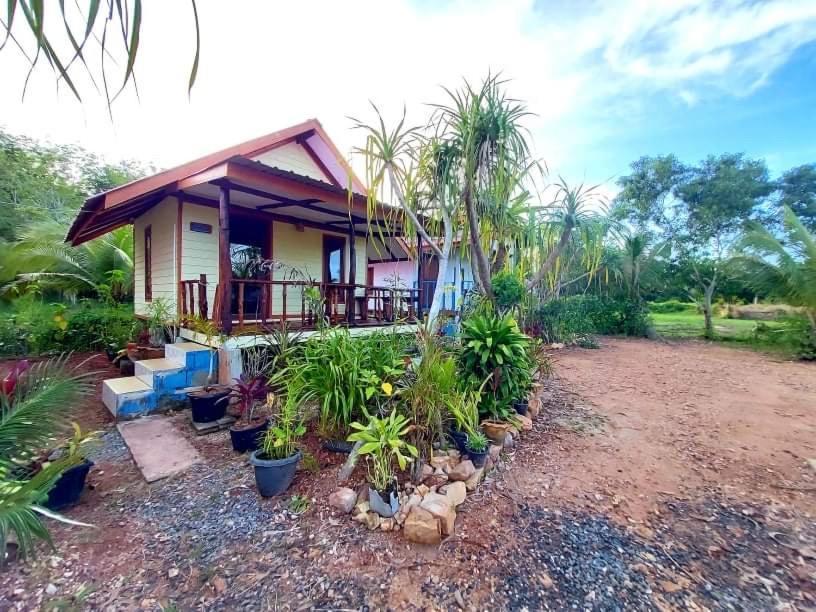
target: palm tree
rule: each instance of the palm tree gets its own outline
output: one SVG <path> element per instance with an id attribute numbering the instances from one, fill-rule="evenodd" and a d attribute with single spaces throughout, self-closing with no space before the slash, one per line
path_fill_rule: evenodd
<path id="1" fill-rule="evenodd" d="M 528 288 L 532 289 L 537 287 L 550 275 L 557 266 L 562 267 L 561 258 L 573 238 L 575 232 L 580 233 L 584 245 L 592 245 L 592 249 L 586 249 L 582 256 L 586 270 L 590 272 L 597 269 L 602 253 L 602 242 L 598 238 L 604 235 L 608 225 L 604 214 L 605 206 L 596 191 L 597 186 L 588 187 L 582 184 L 572 188 L 562 177 L 555 183 L 556 191 L 555 196 L 550 205 L 536 210 L 536 216 L 531 221 L 529 238 L 537 255 L 542 256 L 546 253 L 544 261 L 537 265 L 528 282 Z M 540 259 L 534 256 L 534 260 Z"/>
<path id="2" fill-rule="evenodd" d="M 64 410 L 69 407 L 81 396 L 93 392 L 89 373 L 81 373 L 68 367 L 68 355 L 35 364 L 19 379 L 12 393 L 0 393 L 0 558 L 5 555 L 9 535 L 14 534 L 22 556 L 33 554 L 37 539 L 51 544 L 50 534 L 42 520 L 43 516 L 74 524 L 83 524 L 63 518 L 43 507 L 49 491 L 63 472 L 81 462 L 81 456 L 70 452 L 32 475 L 27 467 L 40 451 L 53 441 L 53 437 L 68 430 L 68 422 Z"/>
<path id="3" fill-rule="evenodd" d="M 123 302 L 132 298 L 133 276 L 133 234 L 129 228 L 120 228 L 104 236 L 75 247 L 64 243 L 64 226 L 56 221 L 44 221 L 27 227 L 17 242 L 7 248 L 8 256 L 4 262 L 4 276 L 13 275 L 13 280 L 7 282 L 1 289 L 2 293 L 24 292 L 31 284 L 45 290 L 54 290 L 69 298 L 85 295 L 109 297 L 114 301 Z"/>
<path id="4" fill-rule="evenodd" d="M 484 292 L 492 301 L 491 268 L 482 239 L 484 235 L 481 220 L 502 222 L 501 209 L 508 207 L 514 190 L 530 166 L 530 152 L 524 129 L 520 125 L 521 120 L 529 114 L 524 104 L 508 97 L 504 89 L 505 82 L 496 75 L 488 75 L 477 90 L 467 82 L 458 90 L 446 90 L 450 99 L 449 105 L 436 105 L 436 118 L 446 138 L 456 152 L 456 162 L 448 167 L 451 181 L 460 185 L 458 190 L 467 223 L 474 276 Z"/>
<path id="5" fill-rule="evenodd" d="M 792 305 L 803 307 L 811 327 L 811 333 L 816 334 L 816 236 L 805 227 L 789 206 L 782 206 L 782 236 L 778 237 L 758 223 L 750 223 L 739 245 L 740 254 L 732 259 L 731 264 L 737 268 L 757 294 L 779 298 Z"/>

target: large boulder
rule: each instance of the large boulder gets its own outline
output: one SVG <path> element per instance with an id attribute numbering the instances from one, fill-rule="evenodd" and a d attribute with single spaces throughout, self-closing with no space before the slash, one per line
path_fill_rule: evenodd
<path id="1" fill-rule="evenodd" d="M 445 495 L 437 493 L 429 493 L 423 499 L 419 508 L 427 511 L 439 520 L 442 534 L 446 536 L 453 534 L 456 516 L 455 507 L 451 500 Z"/>
<path id="2" fill-rule="evenodd" d="M 357 501 L 357 493 L 352 489 L 345 487 L 341 487 L 334 491 L 329 497 L 328 501 L 330 506 L 346 514 L 350 513 L 354 507 Z"/>
<path id="3" fill-rule="evenodd" d="M 422 544 L 438 544 L 442 538 L 440 523 L 436 517 L 425 509 L 417 506 L 412 508 L 405 521 L 403 528 L 404 535 L 410 541 Z"/>
<path id="4" fill-rule="evenodd" d="M 462 461 L 449 471 L 448 478 L 452 481 L 467 481 L 476 470 L 476 469 L 471 460 Z"/>

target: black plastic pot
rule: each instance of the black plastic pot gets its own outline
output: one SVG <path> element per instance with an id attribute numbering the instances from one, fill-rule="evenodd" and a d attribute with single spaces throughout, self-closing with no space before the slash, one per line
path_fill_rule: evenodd
<path id="1" fill-rule="evenodd" d="M 254 467 L 256 484 L 260 494 L 264 497 L 269 497 L 281 494 L 287 490 L 294 477 L 298 463 L 301 458 L 300 450 L 293 455 L 285 459 L 277 460 L 262 458 L 262 451 L 256 450 L 250 456 L 250 462 Z"/>
<path id="2" fill-rule="evenodd" d="M 527 400 L 520 401 L 514 402 L 514 409 L 517 414 L 521 415 L 526 416 L 528 411 L 528 404 Z"/>
<path id="3" fill-rule="evenodd" d="M 111 344 L 106 346 L 105 351 L 107 357 L 109 362 L 113 362 L 118 354 L 119 350 L 116 345 Z"/>
<path id="4" fill-rule="evenodd" d="M 237 452 L 243 453 L 244 452 L 258 450 L 260 439 L 269 426 L 269 420 L 267 419 L 256 426 L 242 429 L 230 428 L 229 431 L 233 449 Z"/>
<path id="5" fill-rule="evenodd" d="M 329 452 L 346 454 L 350 454 L 353 448 L 354 444 L 350 442 L 343 440 L 330 440 L 323 441 L 323 448 Z"/>
<path id="6" fill-rule="evenodd" d="M 80 464 L 66 470 L 59 478 L 54 486 L 50 491 L 45 506 L 52 510 L 60 510 L 77 503 L 85 486 L 87 476 L 90 469 L 94 464 L 92 461 L 86 460 Z"/>
<path id="7" fill-rule="evenodd" d="M 453 429 L 450 432 L 450 436 L 460 453 L 463 454 L 467 453 L 467 433 L 459 430 Z"/>
<path id="8" fill-rule="evenodd" d="M 132 376 L 135 374 L 135 366 L 133 361 L 126 357 L 120 360 L 119 363 L 120 373 L 123 377 Z"/>
<path id="9" fill-rule="evenodd" d="M 369 485 L 368 500 L 372 511 L 381 516 L 387 518 L 392 517 L 398 511 L 400 506 L 398 497 L 396 493 L 396 487 L 394 486 L 384 492 L 380 492 Z"/>
<path id="10" fill-rule="evenodd" d="M 228 403 L 226 398 L 231 392 L 229 388 L 218 387 L 214 387 L 209 390 L 202 390 L 190 392 L 187 395 L 191 403 L 192 421 L 199 423 L 205 423 L 219 420 L 225 416 Z"/>
<path id="11" fill-rule="evenodd" d="M 468 448 L 466 452 L 474 467 L 476 468 L 480 468 L 484 467 L 487 457 L 489 454 L 489 450 L 487 447 L 483 450 L 478 452 Z"/>

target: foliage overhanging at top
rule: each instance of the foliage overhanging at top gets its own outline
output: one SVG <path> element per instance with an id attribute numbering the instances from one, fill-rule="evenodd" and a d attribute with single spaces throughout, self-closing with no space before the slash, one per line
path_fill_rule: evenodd
<path id="1" fill-rule="evenodd" d="M 113 102 L 131 81 L 136 89 L 135 65 L 140 46 L 143 11 L 143 0 L 87 0 L 83 7 L 77 2 L 75 12 L 71 10 L 71 3 L 36 0 L 8 0 L 5 17 L 0 20 L 5 36 L 0 45 L 0 53 L 8 46 L 17 50 L 30 65 L 23 87 L 23 96 L 31 74 L 41 60 L 45 61 L 56 75 L 58 83 L 64 82 L 76 99 L 81 101 L 80 88 L 72 77 L 72 66 L 81 64 L 95 89 L 100 91 L 95 74 L 101 78 L 102 88 L 109 110 Z M 111 45 L 112 39 L 120 40 L 125 57 L 124 70 L 120 83 L 109 84 L 106 62 L 118 65 Z M 197 79 L 200 51 L 200 32 L 196 0 L 190 0 L 195 28 L 195 53 L 188 81 L 188 95 Z M 92 47 L 100 56 L 98 69 L 88 63 L 93 60 L 90 52 Z M 71 44 L 67 53 L 61 52 L 62 36 Z M 59 25 L 47 27 L 46 22 Z"/>

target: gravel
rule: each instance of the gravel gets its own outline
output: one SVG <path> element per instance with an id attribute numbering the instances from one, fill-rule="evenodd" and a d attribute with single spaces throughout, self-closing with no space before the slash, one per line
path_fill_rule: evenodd
<path id="1" fill-rule="evenodd" d="M 100 435 L 97 442 L 89 446 L 86 452 L 86 457 L 95 463 L 106 461 L 113 462 L 119 461 L 124 459 L 129 456 L 129 451 L 125 443 L 118 430 L 113 428 Z"/>
<path id="2" fill-rule="evenodd" d="M 570 608 L 617 611 L 653 609 L 651 590 L 645 576 L 636 569 L 643 561 L 644 553 L 655 555 L 655 551 L 613 525 L 605 517 L 545 511 L 541 509 L 523 508 L 515 519 L 520 536 L 518 546 L 509 554 L 503 570 L 504 576 L 498 595 L 504 598 L 504 606 L 513 609 L 559 609 Z"/>

